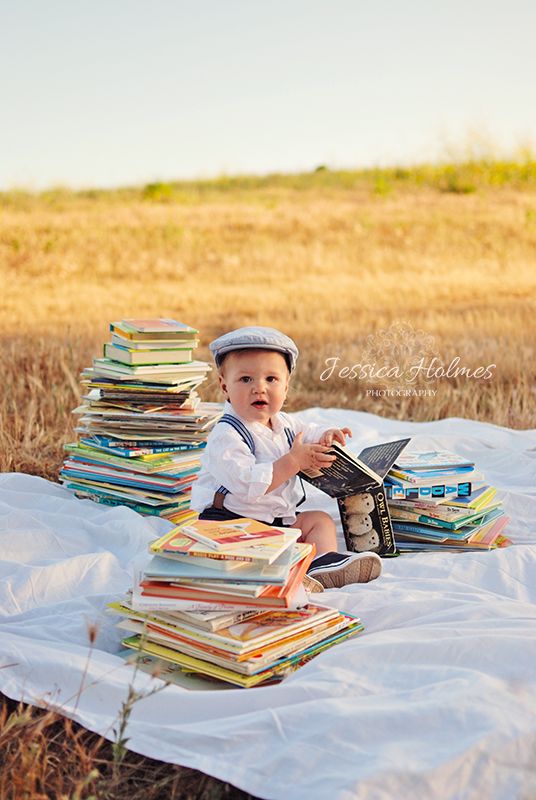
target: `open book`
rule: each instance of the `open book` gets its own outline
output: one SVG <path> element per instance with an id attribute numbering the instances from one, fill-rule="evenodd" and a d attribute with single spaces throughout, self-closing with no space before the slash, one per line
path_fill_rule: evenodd
<path id="1" fill-rule="evenodd" d="M 381 555 L 396 555 L 396 549 L 383 480 L 399 455 L 409 442 L 409 438 L 381 444 L 366 448 L 357 456 L 338 443 L 334 443 L 329 452 L 338 456 L 334 462 L 321 470 L 309 470 L 298 473 L 302 478 L 337 500 L 347 549 L 355 552 L 374 551 Z"/>

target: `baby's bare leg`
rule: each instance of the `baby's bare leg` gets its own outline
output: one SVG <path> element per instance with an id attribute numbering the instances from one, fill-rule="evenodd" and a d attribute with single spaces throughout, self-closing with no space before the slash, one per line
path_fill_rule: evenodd
<path id="1" fill-rule="evenodd" d="M 316 556 L 328 552 L 337 551 L 336 529 L 334 521 L 329 514 L 321 511 L 307 511 L 299 514 L 296 521 L 292 526 L 301 529 L 302 535 L 299 540 L 303 542 L 312 543 L 316 544 Z"/>

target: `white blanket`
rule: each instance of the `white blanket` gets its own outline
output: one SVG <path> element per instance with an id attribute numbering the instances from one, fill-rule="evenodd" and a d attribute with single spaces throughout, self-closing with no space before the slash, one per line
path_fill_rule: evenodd
<path id="1" fill-rule="evenodd" d="M 417 447 L 450 449 L 473 459 L 491 483 L 499 488 L 511 521 L 508 531 L 517 544 L 506 550 L 475 554 L 433 553 L 413 554 L 384 561 L 384 576 L 373 582 L 323 594 L 325 602 L 360 615 L 366 627 L 365 634 L 321 654 L 277 686 L 247 690 L 188 691 L 172 685 L 136 704 L 127 730 L 131 750 L 169 762 L 195 767 L 262 798 L 308 800 L 364 798 L 527 798 L 536 796 L 536 501 L 536 431 L 515 431 L 458 418 L 428 423 L 408 423 L 342 410 L 310 409 L 302 414 L 307 421 L 353 427 L 352 449 L 356 452 L 368 444 L 410 436 Z M 140 516 L 125 508 L 108 508 L 76 499 L 59 485 L 23 474 L 2 474 L 0 478 L 0 668 L 0 691 L 36 704 L 50 699 L 86 727 L 110 737 L 133 671 L 118 658 L 120 635 L 104 608 L 109 600 L 119 598 L 130 584 L 133 562 L 146 559 L 146 542 L 168 529 L 169 523 Z M 306 508 L 321 508 L 337 515 L 335 502 L 309 487 Z M 87 624 L 99 623 L 98 637 L 88 662 Z M 156 680 L 142 673 L 135 679 L 139 690 L 156 686 Z M 79 691 L 86 667 L 85 688 Z"/>

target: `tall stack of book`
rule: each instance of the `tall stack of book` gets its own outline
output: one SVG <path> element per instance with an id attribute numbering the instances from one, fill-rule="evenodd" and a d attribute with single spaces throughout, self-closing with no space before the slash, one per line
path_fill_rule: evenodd
<path id="1" fill-rule="evenodd" d="M 393 529 L 398 547 L 401 552 L 408 552 L 428 550 L 487 550 L 512 544 L 503 532 L 509 520 L 505 514 L 495 488 L 486 483 L 484 475 L 475 468 L 475 464 L 453 453 L 444 451 L 405 453 L 400 455 L 388 474 L 385 483 Z"/>
<path id="2" fill-rule="evenodd" d="M 193 352 L 198 343 L 196 329 L 175 320 L 155 319 L 151 320 L 126 320 L 110 323 L 111 341 L 104 346 L 104 357 L 94 359 L 92 368 L 85 369 L 80 376 L 84 403 L 73 411 L 80 417 L 77 429 L 78 441 L 64 446 L 67 453 L 59 479 L 78 496 L 109 505 L 126 505 L 141 513 L 166 517 L 178 523 L 194 516 L 189 510 L 190 490 L 200 466 L 200 456 L 211 428 L 222 414 L 222 404 L 201 402 L 196 390 L 212 367 L 206 362 L 193 360 Z"/>
<path id="3" fill-rule="evenodd" d="M 227 522 L 197 521 L 175 528 L 150 545 L 151 560 L 140 575 L 136 576 L 132 590 L 124 600 L 108 604 L 109 611 L 122 617 L 118 627 L 129 634 L 122 642 L 127 649 L 122 656 L 137 650 L 139 667 L 151 672 L 158 661 L 167 679 L 183 684 L 185 674 L 247 688 L 280 680 L 321 651 L 363 630 L 363 626 L 357 617 L 310 601 L 302 582 L 315 553 L 314 545 L 296 542 L 302 532 L 298 529 L 276 528 L 251 519 L 241 518 Z"/>

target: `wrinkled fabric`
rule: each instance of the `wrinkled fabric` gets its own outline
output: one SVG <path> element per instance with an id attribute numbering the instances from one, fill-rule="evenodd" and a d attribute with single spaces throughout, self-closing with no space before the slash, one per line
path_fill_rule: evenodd
<path id="1" fill-rule="evenodd" d="M 421 553 L 385 560 L 383 577 L 371 583 L 323 593 L 323 602 L 361 616 L 366 633 L 323 653 L 275 687 L 202 692 L 171 686 L 136 703 L 128 725 L 129 748 L 141 754 L 202 770 L 266 800 L 371 799 L 400 797 L 483 798 L 498 800 L 536 796 L 536 496 L 536 431 L 517 431 L 457 418 L 427 423 L 400 422 L 358 412 L 316 408 L 299 414 L 303 422 L 354 429 L 349 445 L 354 453 L 371 444 L 411 436 L 418 448 L 452 450 L 475 461 L 490 483 L 498 488 L 511 521 L 507 531 L 517 544 L 504 550 L 482 553 Z M 50 701 L 86 727 L 113 739 L 113 729 L 134 671 L 119 659 L 120 633 L 104 610 L 107 601 L 120 598 L 131 582 L 133 569 L 147 559 L 147 542 L 168 530 L 171 524 L 121 508 L 111 508 L 80 500 L 53 482 L 22 474 L 1 474 L 0 479 L 0 668 L 0 690 L 10 697 L 37 704 Z M 319 508 L 337 517 L 336 502 L 307 485 L 306 509 Z M 143 692 L 159 684 L 146 674 L 137 674 L 134 685 Z M 88 626 L 98 625 L 96 644 L 89 648 Z"/>

